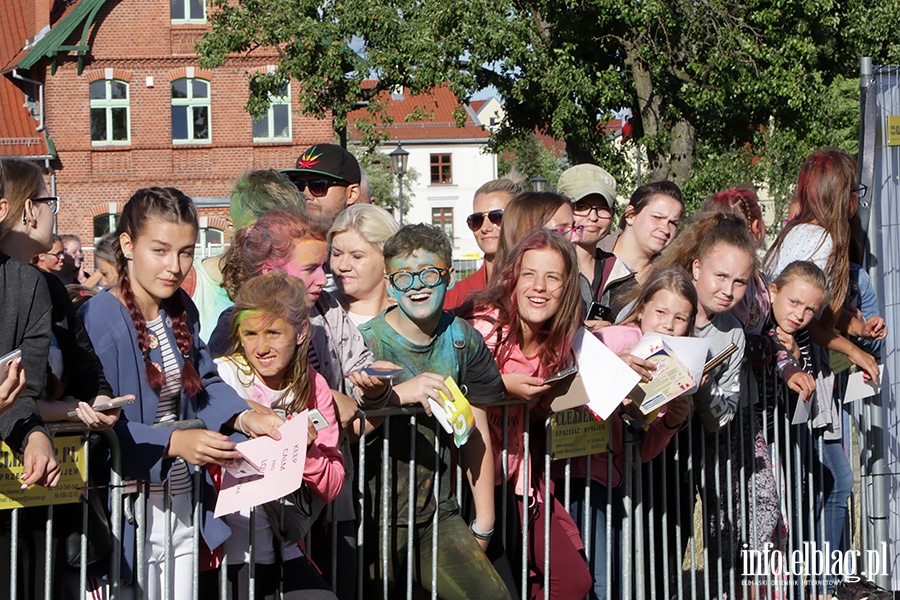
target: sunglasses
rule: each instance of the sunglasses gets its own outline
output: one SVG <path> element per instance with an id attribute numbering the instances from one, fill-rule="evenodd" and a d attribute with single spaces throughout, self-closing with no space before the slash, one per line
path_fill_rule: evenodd
<path id="1" fill-rule="evenodd" d="M 326 195 L 331 187 L 338 186 L 344 187 L 346 184 L 334 181 L 318 179 L 316 180 L 303 181 L 297 180 L 292 180 L 292 182 L 298 189 L 301 193 L 307 188 L 313 197 L 319 198 Z"/>
<path id="2" fill-rule="evenodd" d="M 493 225 L 498 227 L 501 226 L 504 212 L 502 208 L 480 213 L 474 213 L 468 216 L 466 220 L 467 225 L 473 232 L 478 230 L 484 225 L 485 215 Z"/>
<path id="3" fill-rule="evenodd" d="M 58 213 L 60 205 L 60 201 L 58 196 L 48 196 L 46 197 L 32 198 L 32 203 L 46 203 L 51 212 L 51 214 L 55 215 Z"/>
<path id="4" fill-rule="evenodd" d="M 404 271 L 399 271 L 385 276 L 399 292 L 405 292 L 413 287 L 416 277 L 425 286 L 429 288 L 434 288 L 440 285 L 444 277 L 450 270 L 446 268 L 428 267 L 416 272 Z"/>

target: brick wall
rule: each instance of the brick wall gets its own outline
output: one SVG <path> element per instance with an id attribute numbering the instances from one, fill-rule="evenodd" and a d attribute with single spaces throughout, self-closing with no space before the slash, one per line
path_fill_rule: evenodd
<path id="1" fill-rule="evenodd" d="M 86 59 L 83 73 L 79 76 L 74 55 L 60 60 L 56 74 L 46 71 L 45 106 L 47 131 L 54 143 L 60 159 L 51 162 L 62 207 L 58 216 L 58 231 L 78 234 L 88 246 L 93 238 L 93 214 L 111 202 L 124 202 L 138 188 L 151 185 L 175 186 L 193 197 L 227 198 L 234 179 L 244 171 L 260 168 L 284 168 L 293 165 L 299 153 L 310 145 L 334 139 L 331 121 L 299 116 L 294 94 L 291 143 L 253 143 L 251 119 L 244 109 L 248 94 L 248 74 L 275 62 L 274 54 L 262 52 L 236 57 L 214 71 L 201 71 L 193 46 L 207 27 L 202 25 L 171 25 L 168 1 L 125 0 L 105 6 L 93 27 L 91 56 Z M 131 144 L 124 146 L 91 146 L 89 84 L 93 81 L 107 78 L 108 73 L 129 83 Z M 189 69 L 210 82 L 210 112 L 211 143 L 172 144 L 170 81 L 185 76 Z M 202 209 L 201 214 L 209 216 L 227 215 L 227 209 Z"/>

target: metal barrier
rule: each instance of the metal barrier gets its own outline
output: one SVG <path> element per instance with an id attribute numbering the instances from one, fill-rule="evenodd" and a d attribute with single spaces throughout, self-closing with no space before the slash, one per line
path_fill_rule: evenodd
<path id="1" fill-rule="evenodd" d="M 548 495 L 553 490 L 567 508 L 583 497 L 581 512 L 572 516 L 580 523 L 585 556 L 597 578 L 599 598 L 805 598 L 825 593 L 824 574 L 837 565 L 844 575 L 862 572 L 877 577 L 887 561 L 860 531 L 859 520 L 866 521 L 865 470 L 862 485 L 855 484 L 850 516 L 840 524 L 848 527 L 843 548 L 829 548 L 839 554 L 822 555 L 826 525 L 821 517 L 829 486 L 826 449 L 808 423 L 790 426 L 785 410 L 792 405 L 779 381 L 762 379 L 758 395 L 775 400 L 767 410 L 758 412 L 746 401 L 731 424 L 716 433 L 706 433 L 695 423 L 678 433 L 661 455 L 646 463 L 640 459 L 642 432 L 625 428 L 622 447 L 610 449 L 623 455 L 620 487 L 592 486 L 589 475 L 582 484 L 571 479 L 573 459 L 552 463 L 549 449 L 537 452 L 533 436 L 543 425 L 531 421 L 531 410 L 527 405 L 523 440 L 525 481 L 533 470 L 540 475 Z M 391 429 L 409 427 L 411 452 L 408 465 L 410 481 L 416 481 L 415 428 L 424 417 L 417 408 L 392 408 L 361 412 L 355 480 L 359 515 L 367 514 L 368 472 L 380 469 L 384 490 L 394 490 L 390 480 L 394 456 L 390 443 Z M 385 599 L 398 594 L 389 588 L 389 565 L 385 559 L 378 574 L 367 573 L 365 555 L 376 543 L 385 557 L 390 556 L 391 493 L 383 493 L 376 524 L 360 518 L 356 531 L 356 573 L 341 572 L 337 560 L 337 530 L 331 522 L 330 547 L 314 547 L 307 539 L 306 552 L 324 564 L 335 590 L 341 578 L 356 577 L 356 597 L 363 597 L 373 575 Z M 136 495 L 133 513 L 124 510 L 121 457 L 114 434 L 103 432 L 112 456 L 110 491 L 112 554 L 109 560 L 107 587 L 99 595 L 119 599 L 123 591 L 120 573 L 124 518 L 134 518 L 138 541 L 145 538 L 146 488 Z M 518 507 L 509 503 L 509 430 L 505 425 L 501 450 L 503 478 L 497 494 L 496 530 L 508 555 L 523 566 L 516 576 L 516 595 L 528 599 L 532 576 L 525 558 L 529 555 L 529 512 L 524 510 L 515 533 L 509 526 Z M 175 599 L 200 596 L 199 473 L 194 477 L 192 590 L 176 590 Z M 394 567 L 399 594 L 411 599 L 422 597 L 424 587 L 437 599 L 438 569 L 432 569 L 431 581 L 417 583 L 412 570 Z M 416 564 L 416 551 L 429 552 L 435 565 L 441 542 L 435 510 L 431 548 L 415 549 L 414 527 L 407 528 L 407 565 Z M 55 557 L 50 552 L 54 508 L 47 509 L 44 597 L 56 597 L 51 583 Z M 19 510 L 11 514 L 12 564 L 9 596 L 16 599 Z M 88 590 L 87 548 L 92 536 L 83 510 L 79 589 Z M 545 599 L 551 591 L 549 518 L 545 520 L 542 574 Z M 147 584 L 143 543 L 137 543 L 135 594 L 141 598 Z M 434 443 L 435 467 L 431 483 L 436 507 L 441 494 L 439 445 Z M 250 599 L 254 597 L 255 566 L 254 511 L 251 515 Z M 872 401 L 855 407 L 860 436 L 868 431 L 864 421 Z M 406 518 L 415 523 L 416 484 L 408 490 Z M 462 469 L 457 466 L 450 485 L 458 496 L 464 496 Z M 171 578 L 173 560 L 171 542 L 166 544 L 165 578 Z M 55 433 L 83 433 L 85 429 L 72 424 L 52 427 Z M 597 525 L 605 530 L 605 548 L 593 547 Z M 227 597 L 227 569 L 222 568 L 219 583 L 220 597 Z M 377 432 L 365 433 L 364 420 L 383 421 Z M 772 526 L 773 510 L 781 522 L 767 539 L 762 529 Z M 501 405 L 505 424 L 516 401 Z M 601 507 L 606 522 L 594 523 L 594 508 Z M 167 493 L 166 524 L 171 528 L 171 498 Z M 607 460 L 607 481 L 613 481 L 614 460 Z M 161 597 L 171 597 L 166 583 Z M 591 472 L 589 455 L 585 471 Z"/>

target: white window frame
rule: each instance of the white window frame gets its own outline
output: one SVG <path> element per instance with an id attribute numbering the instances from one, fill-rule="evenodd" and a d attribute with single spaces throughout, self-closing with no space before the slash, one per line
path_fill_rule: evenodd
<path id="1" fill-rule="evenodd" d="M 108 78 L 110 79 L 97 80 L 89 84 L 89 92 L 92 85 L 103 81 L 105 88 L 105 99 L 90 99 L 90 110 L 103 109 L 106 114 L 106 139 L 102 140 L 91 140 L 92 146 L 118 146 L 131 144 L 130 133 L 130 84 L 123 80 Z M 112 117 L 112 110 L 115 108 L 125 108 L 126 112 L 126 140 L 112 140 L 112 130 L 113 126 Z M 126 95 L 124 99 L 112 99 L 111 89 L 113 81 L 125 85 Z M 91 127 L 91 135 L 93 132 Z"/>
<path id="2" fill-rule="evenodd" d="M 92 220 L 92 227 L 96 227 L 97 220 L 104 216 L 108 221 L 108 233 L 115 232 L 117 229 L 118 222 L 121 217 L 121 213 L 115 212 L 110 212 L 106 213 L 102 213 L 94 216 Z M 95 248 L 103 236 L 94 236 L 94 246 Z"/>
<path id="3" fill-rule="evenodd" d="M 201 260 L 208 257 L 220 255 L 224 253 L 228 246 L 225 242 L 225 232 L 219 228 L 202 225 L 205 217 L 201 217 L 201 227 L 199 228 L 197 241 L 195 245 L 195 260 Z M 210 242 L 208 239 L 210 231 L 221 239 L 221 243 Z"/>
<path id="4" fill-rule="evenodd" d="M 173 3 L 177 3 L 183 6 L 185 15 L 190 15 L 190 8 L 191 0 L 170 0 L 170 19 L 172 24 L 205 24 L 207 21 L 206 0 L 200 0 L 203 8 L 203 14 L 201 18 L 194 18 L 188 17 L 181 19 L 177 19 L 171 16 L 171 6 Z"/>
<path id="5" fill-rule="evenodd" d="M 185 139 L 176 139 L 174 136 L 174 120 L 170 118 L 170 124 L 173 144 L 208 144 L 212 142 L 212 130 L 211 123 L 212 119 L 211 108 L 211 83 L 207 80 L 195 77 L 185 77 L 170 81 L 170 96 L 171 108 L 178 107 L 186 107 L 188 115 L 187 124 L 187 130 L 188 137 Z M 193 108 L 206 107 L 209 121 L 208 127 L 209 131 L 208 137 L 204 139 L 199 139 L 195 137 L 194 129 Z M 187 83 L 187 98 L 173 98 L 171 89 L 175 82 L 184 79 Z M 205 83 L 207 87 L 207 96 L 204 98 L 193 98 L 193 81 L 201 81 Z"/>
<path id="6" fill-rule="evenodd" d="M 291 105 L 291 87 L 290 82 L 285 82 L 285 94 L 278 96 L 270 96 L 271 103 L 264 118 L 260 120 L 267 120 L 267 125 L 268 135 L 261 137 L 253 136 L 253 142 L 292 142 L 292 129 L 293 123 Z M 288 109 L 288 136 L 276 136 L 274 130 L 274 110 L 276 105 L 286 105 Z"/>

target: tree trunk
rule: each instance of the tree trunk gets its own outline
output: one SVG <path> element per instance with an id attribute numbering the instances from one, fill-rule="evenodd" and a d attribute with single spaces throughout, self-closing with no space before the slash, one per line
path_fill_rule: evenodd
<path id="1" fill-rule="evenodd" d="M 672 180 L 679 185 L 692 177 L 692 162 L 696 137 L 695 127 L 687 119 L 682 118 L 676 122 L 672 132 L 672 139 L 670 147 L 669 170 Z"/>
<path id="2" fill-rule="evenodd" d="M 644 141 L 637 140 L 643 145 L 649 168 L 649 181 L 655 181 L 668 178 L 670 168 L 665 155 L 653 147 L 655 140 L 665 125 L 662 119 L 661 110 L 661 99 L 655 92 L 651 74 L 644 63 L 637 55 L 635 45 L 629 40 L 625 40 L 624 45 L 626 53 L 626 65 L 630 68 L 636 92 L 638 113 L 644 138 L 650 138 Z"/>

